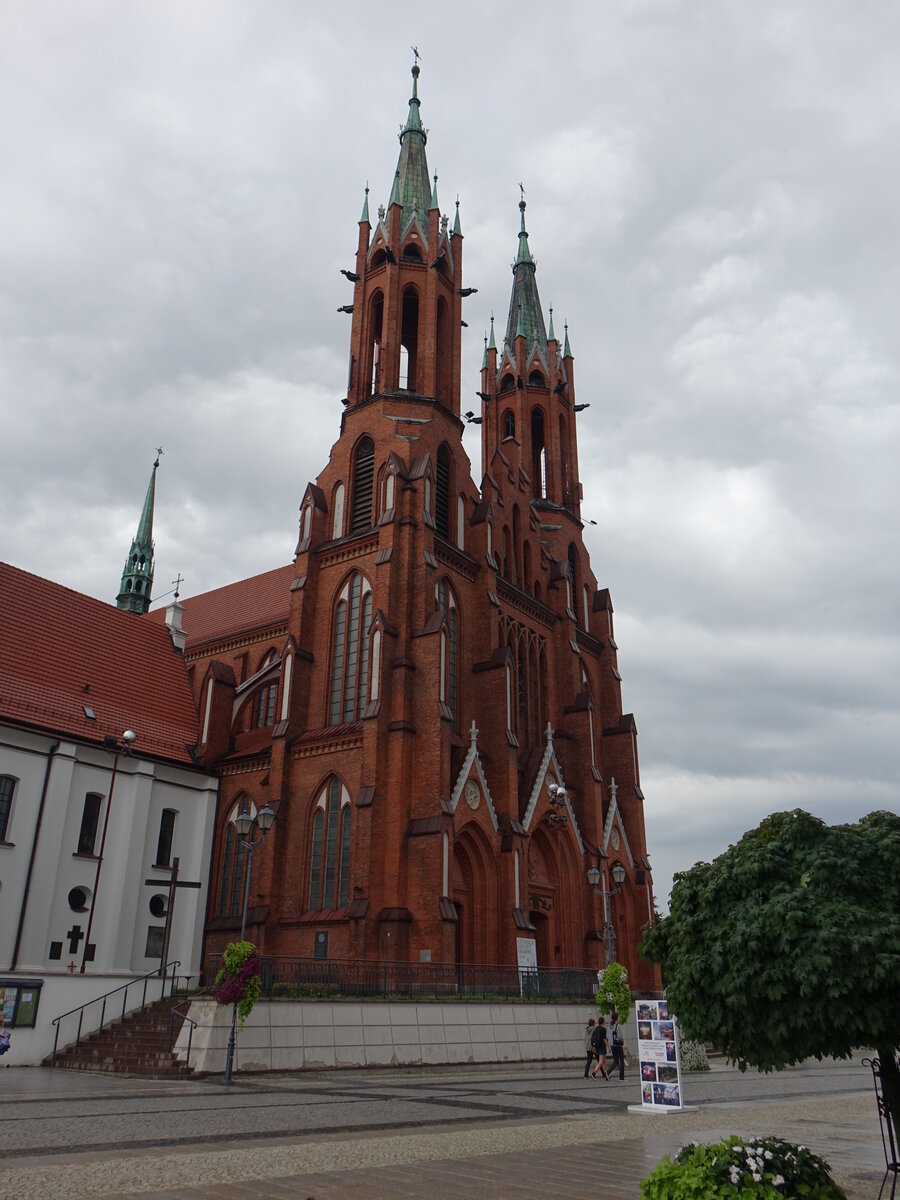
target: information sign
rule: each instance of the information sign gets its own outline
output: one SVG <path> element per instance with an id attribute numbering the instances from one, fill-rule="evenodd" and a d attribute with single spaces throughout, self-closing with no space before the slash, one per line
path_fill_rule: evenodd
<path id="1" fill-rule="evenodd" d="M 670 1110 L 683 1108 L 678 1032 L 676 1019 L 670 1015 L 666 1001 L 637 999 L 635 1006 L 638 1035 L 639 1067 L 643 1108 Z"/>

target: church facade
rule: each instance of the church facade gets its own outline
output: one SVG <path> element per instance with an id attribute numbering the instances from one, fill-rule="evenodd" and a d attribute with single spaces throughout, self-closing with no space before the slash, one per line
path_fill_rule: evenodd
<path id="1" fill-rule="evenodd" d="M 252 857 L 247 934 L 268 956 L 514 965 L 532 951 L 540 968 L 597 968 L 613 958 L 627 965 L 633 986 L 658 987 L 654 967 L 639 961 L 636 948 L 653 908 L 634 718 L 623 711 L 610 593 L 595 577 L 582 536 L 574 361 L 566 330 L 562 343 L 541 308 L 522 199 L 506 336 L 486 340 L 480 380 L 481 413 L 462 412 L 463 243 L 458 204 L 453 222 L 440 214 L 436 178 L 429 177 L 416 67 L 389 203 L 370 216 L 367 192 L 359 227 L 353 284 L 348 387 L 330 460 L 303 496 L 295 561 L 259 576 L 182 602 L 181 615 L 201 732 L 198 754 L 220 779 L 206 927 L 207 962 L 240 931 L 248 855 L 235 823 L 241 813 L 273 808 L 275 823 Z M 477 484 L 463 444 L 465 423 L 481 421 L 483 455 Z"/>

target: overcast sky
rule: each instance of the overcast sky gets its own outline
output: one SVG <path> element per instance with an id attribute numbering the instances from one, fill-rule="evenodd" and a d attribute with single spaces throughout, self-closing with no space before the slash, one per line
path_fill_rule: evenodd
<path id="1" fill-rule="evenodd" d="M 338 435 L 351 321 L 335 309 L 351 297 L 339 267 L 352 267 L 366 181 L 372 213 L 389 195 L 409 93 L 412 42 L 422 54 L 419 94 L 443 211 L 459 196 L 467 286 L 463 400 L 472 407 L 490 311 L 505 324 L 522 180 L 541 297 L 559 332 L 568 319 L 580 403 L 579 438 L 587 543 L 599 583 L 612 589 L 625 708 L 637 718 L 649 843 L 659 901 L 665 903 L 673 872 L 714 856 L 771 811 L 801 806 L 835 822 L 898 805 L 900 640 L 898 630 L 900 164 L 900 7 L 891 1 L 750 0 L 420 5 L 217 0 L 53 3 L 4 0 L 0 101 L 0 557 L 112 602 L 159 443 L 156 596 L 181 572 L 188 596 L 291 560 L 300 498 Z M 481 451 L 474 426 L 465 438 L 478 480 Z"/>

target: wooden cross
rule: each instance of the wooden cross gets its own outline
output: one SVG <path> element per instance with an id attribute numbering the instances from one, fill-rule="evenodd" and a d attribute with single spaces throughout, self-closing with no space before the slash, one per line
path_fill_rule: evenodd
<path id="1" fill-rule="evenodd" d="M 203 884 L 198 881 L 185 881 L 179 880 L 180 859 L 175 856 L 169 869 L 170 875 L 168 886 L 168 897 L 166 909 L 166 920 L 160 966 L 160 974 L 165 969 L 167 962 L 173 915 L 177 888 L 200 888 Z M 160 879 L 145 879 L 145 886 L 159 887 Z"/>

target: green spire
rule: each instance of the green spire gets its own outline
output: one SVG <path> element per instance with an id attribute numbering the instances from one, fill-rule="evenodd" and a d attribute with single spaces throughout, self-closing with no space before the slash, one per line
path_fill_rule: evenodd
<path id="1" fill-rule="evenodd" d="M 401 228 L 405 228 L 414 211 L 423 214 L 429 210 L 432 194 L 425 150 L 427 135 L 420 118 L 420 103 L 417 93 L 417 83 L 420 70 L 416 61 L 412 67 L 413 87 L 406 124 L 402 127 L 399 137 L 401 147 L 394 187 L 389 204 L 398 203 L 402 204 Z"/>
<path id="2" fill-rule="evenodd" d="M 496 347 L 494 331 L 494 316 L 492 312 L 490 320 L 490 339 L 488 345 L 488 349 L 496 350 Z"/>
<path id="3" fill-rule="evenodd" d="M 519 205 L 521 215 L 518 250 L 516 263 L 533 263 L 528 244 L 528 235 L 525 225 L 525 215 L 526 203 L 524 200 L 524 190 L 523 190 Z"/>
<path id="4" fill-rule="evenodd" d="M 363 208 L 360 220 L 360 223 L 370 223 L 368 204 L 369 187 L 367 182 L 365 189 L 365 196 Z"/>
<path id="5" fill-rule="evenodd" d="M 563 356 L 564 358 L 573 357 L 569 342 L 567 322 L 564 326 L 565 332 L 565 338 Z"/>
<path id="6" fill-rule="evenodd" d="M 550 321 L 549 325 L 548 336 L 548 341 L 555 340 L 555 334 L 553 324 L 553 310 L 552 305 L 549 310 Z"/>
<path id="7" fill-rule="evenodd" d="M 150 604 L 154 570 L 152 530 L 155 498 L 155 479 L 159 464 L 160 448 L 155 459 L 137 531 L 123 570 L 117 602 L 119 609 L 142 614 L 147 611 Z"/>
<path id="8" fill-rule="evenodd" d="M 439 210 L 439 206 L 437 192 L 437 186 L 438 176 L 436 172 L 433 177 L 434 181 L 434 184 L 431 196 L 431 201 L 429 207 L 429 211 Z"/>
<path id="9" fill-rule="evenodd" d="M 488 366 L 488 342 L 487 333 L 484 336 L 484 349 L 482 365 L 481 369 L 486 370 Z"/>
<path id="10" fill-rule="evenodd" d="M 455 205 L 456 209 L 453 230 L 453 235 L 462 237 L 459 212 L 459 199 L 457 195 Z"/>
<path id="11" fill-rule="evenodd" d="M 520 184 L 522 191 L 519 207 L 521 216 L 517 258 L 512 267 L 514 278 L 505 336 L 506 345 L 511 349 L 517 336 L 525 336 L 527 353 L 536 346 L 546 362 L 548 353 L 547 338 L 535 277 L 536 267 L 528 246 L 528 234 L 525 227 L 525 209 L 524 190 Z"/>

